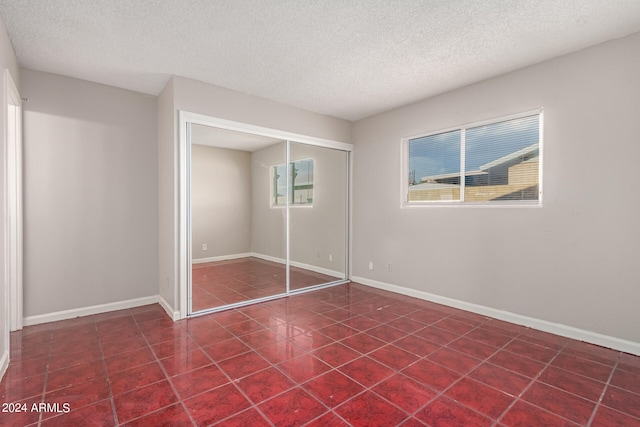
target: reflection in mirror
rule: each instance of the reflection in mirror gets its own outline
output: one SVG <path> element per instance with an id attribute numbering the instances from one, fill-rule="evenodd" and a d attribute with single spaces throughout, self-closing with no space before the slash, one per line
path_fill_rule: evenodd
<path id="1" fill-rule="evenodd" d="M 286 142 L 275 139 L 194 124 L 191 129 L 191 256 L 192 260 L 191 313 L 280 294 L 286 293 L 286 270 L 284 262 L 286 249 L 284 211 L 270 209 L 271 165 L 285 162 L 286 152 Z"/>
<path id="2" fill-rule="evenodd" d="M 191 124 L 190 185 L 191 219 L 191 263 L 190 314 L 250 302 L 257 299 L 285 295 L 290 291 L 347 280 L 347 228 L 348 154 L 344 151 L 195 124 Z M 287 165 L 287 143 L 290 160 Z"/>
<path id="3" fill-rule="evenodd" d="M 346 279 L 347 221 L 347 208 L 348 174 L 347 155 L 345 151 L 299 143 L 291 142 L 290 147 L 289 183 L 290 211 L 290 289 L 295 290 Z"/>

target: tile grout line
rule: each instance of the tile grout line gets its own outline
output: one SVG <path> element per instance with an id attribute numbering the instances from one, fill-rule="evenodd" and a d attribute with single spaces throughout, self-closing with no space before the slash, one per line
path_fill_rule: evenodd
<path id="1" fill-rule="evenodd" d="M 311 331 L 315 331 L 333 341 L 331 343 L 315 348 L 312 347 L 308 349 L 301 347 L 309 356 L 316 358 L 322 363 L 328 366 L 330 369 L 308 379 L 301 383 L 297 381 L 275 366 L 274 367 L 296 383 L 296 385 L 312 396 L 317 401 L 328 409 L 328 411 L 311 420 L 303 425 L 307 425 L 329 413 L 331 413 L 340 419 L 344 420 L 340 415 L 335 412 L 335 408 L 340 406 L 347 401 L 352 399 L 366 392 L 368 388 L 354 379 L 342 372 L 338 368 L 346 365 L 358 359 L 366 356 L 366 354 L 345 344 L 340 342 L 348 337 L 338 340 L 321 333 L 318 330 L 335 324 L 341 324 L 341 321 L 335 320 L 314 312 L 316 316 L 322 316 L 332 320 L 332 324 L 323 326 L 318 328 L 311 328 Z M 329 406 L 320 400 L 312 393 L 310 393 L 303 385 L 333 371 L 337 372 L 357 384 L 364 388 L 363 390 L 350 397 L 344 402 L 342 402 L 334 407 Z M 358 354 L 355 358 L 336 366 L 329 364 L 313 353 L 321 349 L 339 343 Z M 293 346 L 298 344 L 286 338 Z M 364 332 L 358 330 L 358 334 Z"/>
<path id="2" fill-rule="evenodd" d="M 252 349 L 255 353 L 264 358 L 270 365 L 270 367 L 274 369 L 278 372 L 283 375 L 290 380 L 295 385 L 279 393 L 264 400 L 260 403 L 270 400 L 282 395 L 287 392 L 296 388 L 299 388 L 303 391 L 311 396 L 315 400 L 320 404 L 327 408 L 330 413 L 333 409 L 318 399 L 312 394 L 307 391 L 302 385 L 311 381 L 335 369 L 330 365 L 313 355 L 310 351 L 306 351 L 303 355 L 306 354 L 310 355 L 311 357 L 315 357 L 321 362 L 332 368 L 313 377 L 306 380 L 302 383 L 296 380 L 285 372 L 279 368 L 278 364 L 279 365 L 302 355 L 294 357 L 282 362 L 275 364 L 265 358 L 257 352 L 257 349 Z M 273 425 L 275 424 L 258 408 L 258 404 L 255 404 L 255 409 L 259 411 L 264 417 L 266 419 Z M 316 418 L 324 416 L 327 412 L 325 411 Z M 295 344 L 289 341 L 292 345 L 296 345 Z M 261 371 L 268 369 L 270 368 L 266 368 Z"/>
<path id="3" fill-rule="evenodd" d="M 409 351 L 408 352 L 419 357 L 420 358 L 401 369 L 396 369 L 374 359 L 369 358 L 375 362 L 380 363 L 384 366 L 392 369 L 395 373 L 374 384 L 370 387 L 367 387 L 360 383 L 355 379 L 348 376 L 347 377 L 364 388 L 364 390 L 351 397 L 344 402 L 340 403 L 337 407 L 341 406 L 351 400 L 367 392 L 368 391 L 375 394 L 378 397 L 391 404 L 405 414 L 407 414 L 409 419 L 413 418 L 418 412 L 430 404 L 441 396 L 450 388 L 467 376 L 468 373 L 462 376 L 440 392 L 429 386 L 427 388 L 438 393 L 424 405 L 420 406 L 415 412 L 409 412 L 398 406 L 376 392 L 372 389 L 382 383 L 396 374 L 406 375 L 401 371 L 417 363 L 422 360 L 426 360 L 448 369 L 449 368 L 425 358 L 441 349 L 446 347 L 449 343 L 442 345 L 435 343 L 433 343 L 441 346 L 438 349 L 431 352 L 424 356 L 418 355 Z M 365 333 L 370 330 L 380 326 L 385 325 L 394 329 L 399 329 L 387 324 L 391 321 L 401 318 L 406 318 L 415 322 L 421 323 L 425 326 L 417 330 L 411 332 L 404 330 L 399 330 L 405 333 L 404 337 L 392 341 L 388 341 L 375 337 L 385 344 L 381 347 L 377 348 L 367 353 L 363 353 L 356 349 L 351 348 L 360 354 L 360 357 L 365 357 L 381 348 L 389 345 L 393 345 L 393 343 L 409 336 L 413 336 L 419 338 L 423 338 L 414 333 L 432 326 L 444 319 L 450 318 L 453 314 L 447 314 L 442 318 L 430 323 L 427 323 L 409 318 L 407 316 L 420 310 L 415 310 L 404 315 L 399 315 L 394 319 L 385 321 L 364 330 L 356 330 L 358 331 L 357 335 L 361 333 Z M 458 335 L 458 339 L 481 326 L 482 324 L 475 325 L 473 328 L 462 335 Z M 362 312 L 349 319 L 361 316 L 376 321 Z M 477 413 L 486 416 L 478 411 L 465 405 L 461 405 Z M 419 381 L 410 377 L 407 377 L 421 384 L 426 385 Z M 337 342 L 343 341 L 350 337 L 346 337 Z M 455 332 L 451 332 L 443 329 L 443 331 L 456 334 Z M 344 366 L 352 361 L 350 361 L 340 366 Z M 341 371 L 337 371 L 344 375 L 346 375 Z M 400 348 L 402 351 L 408 351 L 406 350 Z M 401 421 L 402 422 L 406 422 L 406 419 Z M 338 370 L 337 367 L 333 370 Z M 508 342 L 511 342 L 514 338 Z M 496 352 L 500 350 L 500 347 Z M 332 407 L 332 412 L 334 412 Z"/>
<path id="4" fill-rule="evenodd" d="M 266 361 L 275 369 L 283 375 L 291 380 L 294 386 L 275 395 L 265 400 L 271 400 L 295 388 L 299 388 L 306 393 L 311 395 L 311 397 L 325 407 L 328 411 L 324 412 L 314 419 L 308 421 L 305 425 L 310 423 L 317 419 L 322 417 L 328 413 L 332 413 L 340 419 L 344 419 L 334 411 L 335 408 L 329 406 L 320 400 L 306 389 L 303 385 L 308 383 L 330 372 L 335 371 L 343 375 L 362 387 L 364 387 L 362 391 L 352 396 L 344 402 L 341 402 L 337 407 L 356 397 L 369 391 L 373 392 L 370 387 L 367 387 L 344 373 L 338 370 L 338 368 L 352 362 L 357 359 L 365 357 L 375 349 L 367 353 L 363 353 L 360 351 L 347 346 L 347 347 L 360 355 L 355 358 L 336 367 L 335 367 L 324 361 L 312 353 L 320 349 L 339 342 L 333 338 L 329 337 L 333 342 L 317 348 L 312 348 L 308 349 L 301 347 L 305 352 L 304 354 L 289 359 L 276 364 L 274 364 L 268 360 Z M 322 363 L 328 366 L 330 369 L 312 377 L 300 382 L 295 379 L 279 368 L 279 365 L 295 358 L 306 355 L 316 358 Z M 297 345 L 292 341 L 290 339 L 291 337 L 282 337 L 292 345 Z M 257 352 L 257 349 L 252 348 L 252 350 L 262 357 L 265 358 Z M 386 378 L 374 384 L 374 386 L 382 382 L 388 378 Z M 323 328 L 318 328 L 314 329 L 310 329 L 319 333 L 318 330 Z M 341 322 L 331 319 L 336 324 Z M 365 331 L 356 330 L 360 333 L 364 333 Z M 236 338 L 241 339 L 237 335 Z M 349 338 L 347 336 L 343 339 Z M 356 315 L 355 317 L 360 316 Z M 377 325 L 373 327 L 379 326 Z"/>
<path id="5" fill-rule="evenodd" d="M 414 415 L 422 409 L 430 404 L 439 397 L 443 395 L 456 384 L 466 377 L 470 378 L 471 380 L 478 381 L 468 376 L 486 362 L 493 365 L 489 360 L 490 359 L 499 352 L 504 350 L 510 353 L 513 353 L 505 348 L 511 343 L 518 339 L 524 333 L 520 332 L 512 337 L 511 339 L 502 346 L 497 348 L 494 352 L 485 358 L 481 359 L 481 363 L 444 389 L 439 395 L 435 397 L 424 406 L 419 409 Z M 511 403 L 494 421 L 493 426 L 497 425 L 499 421 L 515 404 L 526 391 L 546 369 L 546 367 L 541 370 L 519 394 L 515 397 Z M 483 342 L 467 336 L 469 334 L 485 325 L 493 319 L 488 317 L 486 321 L 479 324 L 465 333 L 460 335 L 454 340 L 442 346 L 441 348 L 447 347 L 449 349 L 471 357 L 475 357 L 461 352 L 455 349 L 448 347 L 451 343 L 465 337 L 481 344 L 487 344 Z M 559 355 L 561 351 L 566 345 L 557 350 L 553 358 L 549 360 L 546 365 L 549 366 L 552 361 Z M 480 383 L 500 392 L 507 394 L 505 391 L 480 381 Z M 521 375 L 524 375 L 510 369 L 497 365 L 496 366 L 511 372 Z M 488 416 L 476 410 L 458 402 L 460 404 L 488 418 Z M 450 315 L 433 323 L 434 326 L 438 322 L 447 318 L 450 318 L 454 315 Z M 502 335 L 508 336 L 501 332 L 489 330 L 489 332 L 496 333 Z M 512 354 L 522 357 L 526 357 L 526 356 L 516 353 Z M 441 365 L 435 361 L 431 361 L 434 363 Z M 536 345 L 540 344 L 530 343 Z M 540 347 L 549 348 L 543 346 Z M 440 349 L 434 351 L 439 351 Z M 530 359 L 535 361 L 535 359 Z"/>
<path id="6" fill-rule="evenodd" d="M 329 412 L 335 416 L 340 420 L 344 421 L 347 425 L 352 425 L 334 410 L 340 407 L 352 400 L 368 392 L 372 393 L 385 401 L 389 402 L 388 400 L 374 391 L 373 388 L 390 378 L 399 371 L 390 367 L 375 359 L 368 357 L 368 355 L 388 345 L 392 345 L 390 341 L 386 340 L 370 335 L 384 343 L 383 346 L 377 348 L 366 353 L 363 353 L 359 350 L 351 347 L 343 341 L 351 337 L 368 331 L 387 323 L 381 323 L 363 330 L 352 328 L 358 332 L 350 336 L 344 337 L 339 340 L 329 337 L 333 342 L 315 349 L 309 353 L 312 353 L 325 347 L 336 344 L 340 344 L 359 354 L 354 358 L 337 366 L 332 366 L 318 357 L 332 369 L 306 381 L 305 384 L 321 376 L 333 371 L 339 373 L 363 388 L 362 390 L 333 407 L 329 407 Z M 339 370 L 339 368 L 345 366 L 354 361 L 362 358 L 366 357 L 373 361 L 391 369 L 395 373 L 386 377 L 369 387 L 366 386 L 354 378 Z M 350 327 L 342 322 L 358 317 L 366 317 L 375 321 L 364 314 L 356 314 L 342 320 L 338 320 L 323 316 L 333 321 L 332 325 L 339 324 Z M 390 403 L 396 408 L 405 414 L 409 413 L 391 402 Z M 325 415 L 326 413 L 306 423 L 308 425 Z M 324 336 L 327 336 L 318 331 L 323 327 L 312 329 Z M 337 309 L 345 309 L 342 307 L 337 307 Z M 322 316 L 321 312 L 316 314 Z"/>
<path id="7" fill-rule="evenodd" d="M 342 417 L 334 411 L 334 408 L 329 408 L 329 411 L 322 414 L 312 419 L 305 423 L 300 427 L 303 427 L 308 426 L 317 421 L 321 418 L 329 414 L 330 414 L 336 417 L 340 420 L 344 422 L 347 426 L 351 426 L 351 424 L 349 423 Z"/>
<path id="8" fill-rule="evenodd" d="M 47 353 L 47 362 L 45 370 L 45 375 L 43 383 L 43 389 L 40 402 L 44 402 L 45 397 L 47 388 L 50 369 L 49 370 L 52 356 L 52 348 L 54 336 L 54 328 L 50 332 L 50 336 L 49 349 Z M 38 419 L 37 423 L 38 427 L 40 427 L 42 423 L 43 414 L 39 411 Z"/>
<path id="9" fill-rule="evenodd" d="M 101 360 L 104 372 L 111 407 L 114 421 L 116 427 L 120 426 L 118 419 L 110 383 L 108 371 L 107 370 L 102 338 L 100 335 L 97 323 L 95 320 L 94 324 L 95 332 L 98 339 L 98 344 L 99 344 Z"/>
<path id="10" fill-rule="evenodd" d="M 171 388 L 174 393 L 178 399 L 182 407 L 191 421 L 193 426 L 196 426 L 197 424 L 186 407 L 182 398 L 175 387 L 162 363 L 161 364 L 160 359 L 154 350 L 152 346 L 142 330 L 139 326 L 139 323 L 132 314 L 133 320 L 137 328 L 145 342 L 147 346 L 152 353 L 156 363 L 158 364 Z M 174 404 L 170 404 L 164 407 L 159 408 L 149 413 L 141 415 L 139 418 L 143 417 L 152 413 L 168 407 Z M 163 380 L 157 381 L 159 382 Z M 134 420 L 130 420 L 129 422 Z"/>
<path id="11" fill-rule="evenodd" d="M 496 351 L 484 359 L 479 359 L 481 363 L 444 388 L 438 393 L 434 397 L 411 414 L 413 417 L 425 408 L 432 404 L 436 400 L 441 397 L 449 397 L 444 394 L 465 378 L 478 367 L 487 362 L 494 355 L 505 348 L 510 343 L 516 339 L 520 334 L 518 334 L 505 343 L 502 347 L 498 347 Z M 435 350 L 428 354 L 430 355 L 448 346 L 452 342 L 457 340 L 478 329 L 487 322 L 479 324 L 464 334 L 460 335 L 455 339 L 443 345 L 437 350 Z M 453 400 L 462 406 L 493 421 L 495 426 L 496 420 L 492 420 L 489 416 L 477 410 L 459 402 L 454 399 L 450 399 Z M 453 370 L 434 361 L 426 358 L 428 355 L 419 360 L 426 360 L 453 371 Z M 448 316 L 433 323 L 436 323 L 452 316 L 453 315 L 448 315 Z M 418 362 L 417 361 L 408 366 L 410 366 Z M 450 350 L 457 351 L 455 348 Z"/>
<path id="12" fill-rule="evenodd" d="M 384 345 L 366 353 L 363 353 L 358 350 L 351 347 L 346 344 L 342 344 L 359 353 L 359 357 L 343 364 L 340 367 L 352 362 L 352 361 L 362 357 L 365 357 L 381 348 L 391 345 L 395 342 L 412 334 L 413 333 L 402 330 L 405 334 L 404 336 L 395 340 L 391 341 L 372 336 L 377 339 L 378 339 L 384 343 Z M 370 387 L 367 387 L 359 382 L 355 379 L 348 376 L 348 378 L 364 388 L 361 392 L 351 397 L 346 401 L 337 406 L 339 406 L 368 391 L 372 392 L 377 396 L 388 402 L 389 402 L 384 396 L 381 396 L 372 389 L 393 376 L 393 374 L 374 384 Z M 388 322 L 380 322 L 379 324 L 363 330 L 356 330 L 359 332 L 350 336 L 352 336 L 360 334 L 383 325 L 385 325 L 394 329 L 398 329 L 388 325 Z M 375 362 L 380 363 L 384 366 L 393 370 L 396 374 L 400 374 L 400 370 L 395 369 L 379 361 L 369 358 Z M 364 313 L 361 313 L 344 320 L 347 320 L 361 316 L 376 321 Z M 396 407 L 403 412 L 411 417 L 411 414 L 391 402 L 395 408 Z M 341 342 L 349 338 L 350 337 L 345 337 L 335 342 Z M 406 368 L 421 359 L 418 359 L 404 368 Z M 342 371 L 338 371 L 343 375 L 345 375 Z M 345 324 L 342 321 L 337 323 Z M 335 370 L 339 370 L 336 366 Z M 414 353 L 408 352 L 411 354 L 416 354 Z M 399 318 L 404 316 L 398 316 Z M 400 350 L 407 351 L 402 349 Z"/>
<path id="13" fill-rule="evenodd" d="M 566 347 L 569 343 L 565 343 L 561 348 L 557 350 L 556 354 L 546 363 L 544 368 L 540 370 L 534 378 L 532 378 L 528 385 L 519 393 L 511 403 L 496 419 L 493 426 L 497 426 L 502 418 L 513 408 L 517 402 L 522 400 L 522 396 L 527 392 L 546 370 L 550 367 L 552 362 L 557 358 Z M 553 414 L 558 417 L 565 419 L 567 419 L 564 417 L 547 410 L 543 408 L 539 408 L 545 411 Z M 534 406 L 538 407 L 538 405 L 532 404 Z M 525 403 L 530 404 L 529 401 Z"/>
<path id="14" fill-rule="evenodd" d="M 603 389 L 588 421 L 586 426 L 589 427 L 592 425 L 594 419 L 608 388 L 610 387 L 611 381 L 616 371 L 620 361 L 621 354 L 622 353 L 618 352 L 618 356 L 605 385 Z"/>
<path id="15" fill-rule="evenodd" d="M 236 384 L 239 379 L 232 379 L 230 375 L 205 351 L 199 342 L 195 340 L 189 331 L 185 331 L 190 338 L 212 363 L 228 380 L 228 384 L 233 385 L 236 390 L 246 399 L 250 406 L 223 419 L 215 422 L 216 425 L 230 418 L 247 411 L 252 408 L 256 410 L 266 420 L 273 426 L 271 421 L 258 407 L 240 387 Z M 215 323 L 220 327 L 231 334 L 234 338 L 239 340 L 245 344 L 251 350 L 238 354 L 240 355 L 252 352 L 262 358 L 271 366 L 275 368 L 270 361 L 265 358 L 254 349 L 242 341 L 239 336 L 229 330 L 214 319 Z M 223 384 L 189 397 L 190 399 L 203 394 L 207 392 L 224 386 L 226 384 Z M 185 410 L 194 424 L 197 425 L 197 424 L 186 407 L 181 397 L 180 399 Z M 245 376 L 246 377 L 270 368 L 268 367 Z M 235 355 L 223 360 L 227 360 L 237 356 Z M 250 320 L 257 321 L 251 317 Z M 179 395 L 176 390 L 176 394 Z"/>
<path id="16" fill-rule="evenodd" d="M 263 291 L 269 288 L 270 280 L 261 283 L 259 279 L 257 285 L 250 283 L 257 279 L 264 278 L 266 273 L 271 278 L 279 276 L 281 267 L 278 263 L 276 274 L 272 272 L 265 273 L 265 272 L 254 273 L 247 278 L 246 276 L 240 277 L 236 277 L 231 273 L 227 271 L 217 272 L 222 276 L 240 284 L 254 288 L 248 292 L 256 291 Z M 214 261 L 191 268 L 196 270 L 209 269 L 217 269 L 234 263 L 225 261 Z M 256 298 L 245 295 L 246 291 L 241 292 L 229 287 L 226 283 L 219 286 L 221 286 L 227 290 L 244 297 L 242 301 L 248 301 Z M 210 295 L 223 302 L 223 304 L 212 307 L 213 308 L 221 307 L 225 305 L 233 304 L 233 302 L 226 302 L 215 294 L 207 291 L 203 283 L 196 284 Z M 260 261 L 257 261 L 260 266 L 266 268 L 272 267 L 270 261 L 263 261 L 268 264 L 264 264 Z M 314 284 L 308 285 L 308 284 L 296 289 L 300 289 L 316 285 L 317 280 L 313 280 Z M 331 281 L 329 276 L 320 278 L 325 282 L 319 284 Z M 271 292 L 266 296 L 276 295 L 281 292 Z M 311 274 L 315 278 L 319 277 Z M 254 257 L 248 257 L 250 260 Z M 281 284 L 277 283 L 278 287 Z"/>
<path id="17" fill-rule="evenodd" d="M 401 411 L 409 416 L 409 418 L 414 418 L 416 414 L 442 396 L 452 387 L 464 378 L 468 376 L 469 373 L 476 369 L 475 368 L 470 371 L 459 378 L 441 391 L 438 391 L 432 387 L 425 384 L 420 381 L 409 376 L 407 377 L 423 385 L 427 386 L 427 388 L 436 392 L 436 395 L 426 403 L 413 412 L 409 412 L 399 407 L 394 403 L 374 391 L 373 388 L 390 378 L 395 374 L 389 376 L 369 387 L 365 387 L 365 390 L 351 397 L 346 401 L 337 406 L 339 406 L 368 391 L 374 393 L 375 395 L 388 402 Z M 418 355 L 409 351 L 408 352 L 419 357 L 419 359 L 409 364 L 401 369 L 395 369 L 379 361 L 383 366 L 388 367 L 393 370 L 396 374 L 405 375 L 402 371 L 422 360 L 426 360 L 432 363 L 434 363 L 447 369 L 449 368 L 427 358 L 430 355 L 448 346 L 452 342 L 458 340 L 458 339 L 483 325 L 485 323 L 480 323 L 462 335 L 449 331 L 443 329 L 443 331 L 459 335 L 456 339 L 446 344 L 442 345 L 435 343 L 433 343 L 441 346 L 439 348 L 423 356 Z M 394 345 L 392 343 L 411 335 L 415 337 L 422 338 L 414 333 L 429 327 L 433 326 L 440 321 L 451 317 L 453 314 L 449 314 L 444 317 L 428 324 L 425 324 L 425 322 L 409 319 L 426 325 L 416 331 L 410 332 L 403 330 L 407 335 L 392 342 L 387 342 L 380 340 L 386 343 L 383 347 L 390 345 Z M 399 318 L 406 318 L 407 315 L 399 315 L 396 319 L 389 320 L 373 327 L 367 329 L 361 333 L 365 332 L 379 326 L 384 325 L 391 327 L 388 323 Z M 487 361 L 492 356 L 517 337 L 518 335 L 510 340 L 485 359 L 477 359 L 481 360 L 481 364 Z M 490 419 L 488 416 L 466 405 L 458 403 L 462 406 Z M 366 356 L 376 351 L 376 349 L 362 355 Z M 364 385 L 359 383 L 356 379 L 350 378 L 358 384 L 364 387 Z M 450 349 L 457 352 L 459 351 L 452 349 Z M 413 314 L 416 310 L 409 314 Z M 401 422 L 407 421 L 405 419 Z M 406 351 L 408 350 L 400 349 Z M 374 358 L 373 360 L 377 362 Z M 465 355 L 464 353 L 460 353 Z"/>

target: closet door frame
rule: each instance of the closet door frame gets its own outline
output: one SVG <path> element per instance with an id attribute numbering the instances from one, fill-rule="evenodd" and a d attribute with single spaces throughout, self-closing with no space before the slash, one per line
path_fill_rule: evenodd
<path id="1" fill-rule="evenodd" d="M 179 109 L 179 133 L 178 196 L 179 200 L 178 217 L 178 283 L 177 296 L 180 318 L 186 318 L 192 314 L 191 303 L 191 273 L 192 269 L 191 236 L 191 125 L 196 124 L 280 139 L 287 141 L 286 164 L 289 164 L 289 145 L 293 142 L 341 150 L 347 152 L 347 197 L 351 201 L 351 170 L 353 150 L 353 145 L 343 142 L 309 136 L 205 115 L 186 111 Z M 351 268 L 351 206 L 349 201 L 346 205 L 347 231 L 345 236 L 347 257 L 345 282 L 349 280 Z M 291 293 L 289 289 L 289 206 L 287 202 L 286 230 L 287 295 Z M 201 314 L 271 299 L 275 297 L 266 297 L 249 301 L 245 303 L 231 304 L 196 314 Z M 324 285 L 318 285 L 298 292 L 312 290 L 322 287 Z M 276 295 L 277 299 L 283 295 Z M 329 286 L 337 284 L 333 282 Z"/>

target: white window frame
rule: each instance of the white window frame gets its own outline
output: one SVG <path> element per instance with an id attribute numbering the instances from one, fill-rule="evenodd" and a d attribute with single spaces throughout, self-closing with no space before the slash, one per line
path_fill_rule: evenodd
<path id="1" fill-rule="evenodd" d="M 270 208 L 284 208 L 288 205 L 286 203 L 282 204 L 274 204 L 274 196 L 275 192 L 273 175 L 277 167 L 284 166 L 284 162 L 279 164 L 271 166 L 271 175 L 270 184 L 271 188 L 270 195 Z M 315 191 L 316 160 L 312 157 L 308 157 L 295 160 L 290 160 L 289 164 L 291 165 L 300 162 L 307 161 L 311 161 L 313 165 L 313 186 Z M 314 196 L 312 202 L 303 204 L 295 203 L 295 201 L 289 200 L 289 206 L 293 208 L 312 208 L 315 202 L 315 192 L 314 190 Z M 287 198 L 289 198 L 289 193 L 287 190 Z M 289 171 L 287 167 L 287 175 Z"/>
<path id="2" fill-rule="evenodd" d="M 543 154 L 544 148 L 543 133 L 544 119 L 543 108 L 537 109 L 467 124 L 401 138 L 401 175 L 400 196 L 401 208 L 426 207 L 449 207 L 453 206 L 460 207 L 542 207 L 543 199 Z M 465 138 L 466 130 L 477 127 L 521 118 L 535 115 L 539 115 L 539 160 L 538 183 L 538 200 L 520 200 L 472 202 L 464 200 L 464 182 L 463 175 L 465 171 Z M 460 150 L 460 172 L 461 176 L 460 195 L 460 200 L 408 201 L 409 186 L 408 182 L 409 170 L 409 144 L 411 140 L 459 130 L 462 130 Z"/>

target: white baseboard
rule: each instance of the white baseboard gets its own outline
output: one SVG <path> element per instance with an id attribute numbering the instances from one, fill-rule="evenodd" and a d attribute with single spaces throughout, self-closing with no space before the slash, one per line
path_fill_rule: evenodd
<path id="1" fill-rule="evenodd" d="M 290 263 L 291 266 L 308 270 L 316 272 L 322 274 L 334 277 L 338 279 L 345 279 L 345 274 L 340 272 L 308 264 L 301 263 L 292 261 Z"/>
<path id="2" fill-rule="evenodd" d="M 10 354 L 8 349 L 5 349 L 5 350 L 1 357 L 0 358 L 0 381 L 2 380 L 8 368 Z"/>
<path id="3" fill-rule="evenodd" d="M 174 310 L 172 306 L 161 296 L 159 296 L 159 303 L 173 321 L 175 321 L 181 319 L 180 311 L 178 311 Z"/>
<path id="4" fill-rule="evenodd" d="M 292 261 L 290 263 L 291 266 L 304 269 L 331 276 L 340 279 L 344 279 L 345 274 L 340 272 L 308 264 Z M 262 254 L 256 253 L 251 253 L 250 256 L 269 261 L 282 264 L 286 263 L 284 259 Z"/>
<path id="5" fill-rule="evenodd" d="M 522 315 L 485 306 L 433 294 L 426 292 L 372 280 L 362 277 L 352 276 L 352 281 L 373 287 L 409 296 L 456 308 L 543 331 L 617 350 L 640 356 L 640 343 L 626 340 L 598 333 Z"/>
<path id="6" fill-rule="evenodd" d="M 66 310 L 39 315 L 24 317 L 24 326 L 33 325 L 85 316 L 141 306 L 158 303 L 160 299 L 158 295 L 128 300 L 92 306 Z"/>
<path id="7" fill-rule="evenodd" d="M 249 256 L 257 258 L 264 260 L 281 264 L 286 264 L 285 259 L 263 254 L 253 252 L 249 254 Z"/>
<path id="8" fill-rule="evenodd" d="M 193 264 L 198 264 L 212 262 L 229 260 L 249 257 L 253 255 L 250 253 L 242 253 L 240 254 L 236 254 L 220 256 L 204 258 L 194 259 L 192 261 Z"/>

